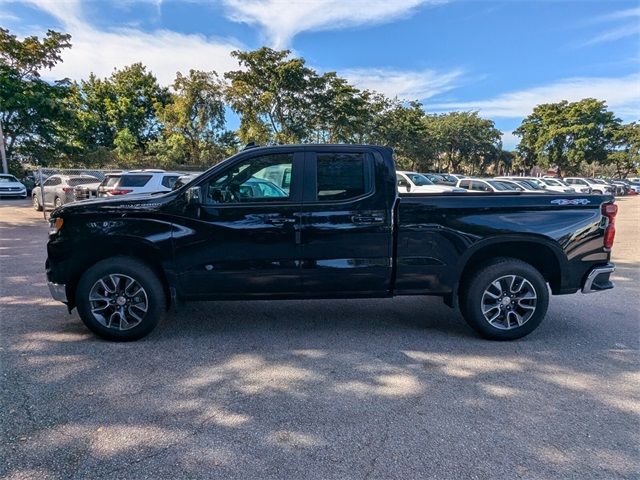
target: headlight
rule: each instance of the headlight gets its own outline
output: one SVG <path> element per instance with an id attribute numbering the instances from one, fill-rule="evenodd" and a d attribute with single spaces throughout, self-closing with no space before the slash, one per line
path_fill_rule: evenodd
<path id="1" fill-rule="evenodd" d="M 49 235 L 54 235 L 58 233 L 62 227 L 64 222 L 62 217 L 57 217 L 55 218 L 51 218 L 50 221 Z"/>

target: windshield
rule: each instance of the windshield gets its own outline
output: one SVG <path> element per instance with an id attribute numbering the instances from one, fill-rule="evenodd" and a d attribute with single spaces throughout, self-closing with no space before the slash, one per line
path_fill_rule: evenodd
<path id="1" fill-rule="evenodd" d="M 543 180 L 547 185 L 554 186 L 562 186 L 559 182 L 553 179 L 552 179 L 547 178 Z"/>
<path id="2" fill-rule="evenodd" d="M 420 186 L 433 185 L 433 182 L 432 182 L 427 178 L 423 175 L 416 173 L 406 173 L 407 177 L 417 186 Z"/>
<path id="3" fill-rule="evenodd" d="M 16 178 L 11 175 L 0 175 L 0 183 L 5 183 L 18 182 L 18 180 Z"/>
<path id="4" fill-rule="evenodd" d="M 506 181 L 500 181 L 496 183 L 499 183 L 506 187 L 507 190 L 519 191 L 524 190 L 520 186 L 514 183 Z"/>
<path id="5" fill-rule="evenodd" d="M 502 191 L 512 190 L 513 189 L 508 187 L 508 186 L 501 182 L 497 181 L 486 181 L 497 190 Z"/>
<path id="6" fill-rule="evenodd" d="M 528 180 L 519 180 L 518 183 L 519 183 L 526 186 L 528 188 L 534 190 L 543 190 L 538 184 Z"/>

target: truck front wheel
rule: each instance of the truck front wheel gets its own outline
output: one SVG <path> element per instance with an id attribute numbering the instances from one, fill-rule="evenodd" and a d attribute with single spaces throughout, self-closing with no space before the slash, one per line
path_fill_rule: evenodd
<path id="1" fill-rule="evenodd" d="M 538 270 L 528 263 L 512 258 L 498 258 L 483 264 L 464 279 L 460 297 L 460 308 L 467 323 L 483 337 L 496 340 L 511 340 L 523 337 L 536 329 L 546 315 L 549 298 L 549 291 L 545 280 Z"/>
<path id="2" fill-rule="evenodd" d="M 106 339 L 123 341 L 139 339 L 151 332 L 163 317 L 166 305 L 164 289 L 156 273 L 144 263 L 134 258 L 118 256 L 102 260 L 87 270 L 81 278 L 76 291 L 76 302 L 79 314 L 85 325 L 93 332 Z"/>

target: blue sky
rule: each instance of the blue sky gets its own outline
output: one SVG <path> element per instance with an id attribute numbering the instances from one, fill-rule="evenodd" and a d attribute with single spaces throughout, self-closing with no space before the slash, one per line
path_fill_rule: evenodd
<path id="1" fill-rule="evenodd" d="M 336 71 L 360 87 L 378 90 L 392 96 L 423 101 L 426 111 L 475 110 L 494 120 L 503 133 L 505 148 L 512 148 L 516 142 L 511 132 L 536 104 L 564 99 L 575 100 L 589 96 L 606 100 L 610 108 L 626 122 L 640 119 L 640 1 L 541 0 L 536 1 L 434 0 L 107 0 L 0 0 L 0 24 L 19 35 L 43 34 L 48 27 L 72 33 L 73 49 L 64 55 L 64 62 L 50 72 L 50 78 L 85 78 L 91 71 L 105 77 L 114 69 L 140 60 L 148 66 L 163 84 L 169 85 L 177 72 L 194 68 L 224 72 L 238 67 L 228 53 L 235 49 L 254 49 L 263 45 L 290 49 L 319 71 Z M 232 127 L 238 119 L 229 118 Z"/>

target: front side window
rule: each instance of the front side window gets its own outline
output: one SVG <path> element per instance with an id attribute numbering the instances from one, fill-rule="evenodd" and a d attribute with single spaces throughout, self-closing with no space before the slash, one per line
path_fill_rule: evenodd
<path id="1" fill-rule="evenodd" d="M 293 165 L 293 153 L 267 155 L 251 158 L 236 164 L 204 184 L 205 203 L 210 204 L 241 203 L 266 202 L 288 201 L 290 197 L 291 174 Z"/>
<path id="2" fill-rule="evenodd" d="M 367 193 L 366 168 L 365 156 L 364 153 L 351 153 L 347 154 L 337 153 L 319 153 L 317 156 L 317 199 L 320 201 L 339 201 L 346 200 L 361 196 Z"/>
<path id="3" fill-rule="evenodd" d="M 489 187 L 483 183 L 481 182 L 475 181 L 473 182 L 472 183 L 472 190 L 483 191 L 488 191 L 489 189 Z"/>

